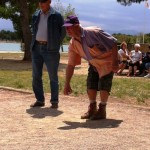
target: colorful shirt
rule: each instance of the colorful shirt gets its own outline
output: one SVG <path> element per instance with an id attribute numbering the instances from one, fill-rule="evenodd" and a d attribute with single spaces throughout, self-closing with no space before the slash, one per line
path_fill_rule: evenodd
<path id="1" fill-rule="evenodd" d="M 125 55 L 128 56 L 128 52 L 125 48 L 125 52 L 123 49 L 120 49 L 118 52 L 118 53 L 120 57 L 120 61 L 127 61 L 127 57 L 123 57 L 122 53 L 123 54 L 127 54 Z"/>
<path id="2" fill-rule="evenodd" d="M 100 77 L 101 77 L 108 74 L 108 73 L 112 72 L 113 59 L 112 58 L 113 51 L 116 51 L 116 59 L 117 57 L 117 50 L 116 39 L 99 28 L 95 27 L 87 27 L 89 28 L 85 28 L 81 29 L 83 30 L 80 41 L 74 38 L 71 39 L 69 46 L 69 51 L 68 53 L 69 57 L 68 64 L 73 66 L 80 65 L 81 63 L 81 58 L 83 58 L 85 59 L 92 65 L 96 68 L 98 72 Z"/>

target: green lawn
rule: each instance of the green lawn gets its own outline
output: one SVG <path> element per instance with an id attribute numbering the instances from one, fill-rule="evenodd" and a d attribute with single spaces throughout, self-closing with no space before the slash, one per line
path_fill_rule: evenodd
<path id="1" fill-rule="evenodd" d="M 0 86 L 15 87 L 13 88 L 33 90 L 32 89 L 32 80 L 31 63 L 13 61 L 14 60 L 21 60 L 23 57 L 23 53 L 0 53 L 0 67 L 1 65 L 0 72 Z M 145 100 L 149 100 L 150 102 L 150 81 L 149 79 L 141 78 L 114 78 L 113 80 L 113 84 L 112 88 L 111 95 L 120 99 L 125 100 L 126 98 L 131 99 L 136 99 L 138 103 L 139 102 L 145 102 Z M 73 78 L 71 83 L 73 91 L 73 95 L 77 96 L 78 95 L 82 94 L 86 94 L 86 76 L 84 75 L 75 75 Z M 44 83 L 44 88 L 45 92 L 49 92 L 49 81 L 48 76 L 46 71 L 44 69 L 43 76 Z M 63 75 L 61 71 L 59 72 L 60 88 L 60 93 L 63 93 L 64 81 L 64 72 Z M 65 60 L 69 59 L 67 54 L 61 54 L 61 59 Z M 11 62 L 10 59 L 12 60 Z"/>
<path id="2" fill-rule="evenodd" d="M 139 102 L 143 102 L 148 99 L 150 99 L 150 81 L 149 79 L 141 78 L 114 78 L 113 83 L 111 95 L 119 98 L 124 99 L 127 97 L 134 98 Z M 9 71 L 1 70 L 0 73 L 0 85 L 3 86 L 13 87 L 15 88 L 32 90 L 32 77 L 31 79 L 32 74 L 31 71 Z M 73 94 L 75 95 L 86 94 L 86 76 L 82 75 L 75 75 L 72 79 L 71 86 L 72 84 Z M 44 86 L 44 90 L 47 92 L 49 92 L 49 81 L 48 76 L 46 71 L 45 70 L 43 74 Z M 60 84 L 60 90 L 61 94 L 63 92 L 64 82 L 64 76 L 59 76 Z"/>

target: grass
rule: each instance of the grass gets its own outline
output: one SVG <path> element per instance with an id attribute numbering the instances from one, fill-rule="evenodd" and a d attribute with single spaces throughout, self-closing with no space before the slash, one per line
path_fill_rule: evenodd
<path id="1" fill-rule="evenodd" d="M 8 53 L 10 52 L 6 53 L 0 53 L 0 59 L 11 59 L 9 58 L 18 59 L 22 59 L 24 54 L 23 52 L 19 53 L 14 53 L 16 52 L 12 53 Z"/>
<path id="2" fill-rule="evenodd" d="M 126 97 L 135 98 L 139 102 L 145 102 L 145 100 L 150 98 L 150 84 L 149 79 L 139 78 L 114 78 L 113 83 L 111 95 L 114 96 L 118 98 L 125 99 Z M 15 88 L 32 90 L 32 75 L 31 71 L 0 71 L 0 85 L 3 86 L 13 87 Z M 71 85 L 73 90 L 73 94 L 76 96 L 80 95 L 81 94 L 86 94 L 86 76 L 82 75 L 76 75 L 72 78 Z M 49 80 L 48 75 L 46 71 L 44 71 L 43 76 L 43 83 L 45 92 L 49 92 Z M 64 76 L 60 75 L 59 77 L 60 83 L 60 93 L 63 93 L 64 81 L 65 80 Z"/>
<path id="3" fill-rule="evenodd" d="M 23 52 L 17 53 L 19 52 L 15 53 L 16 52 L 13 53 L 10 52 L 6 53 L 0 53 L 0 59 L 23 59 L 24 55 L 24 53 Z M 67 59 L 68 57 L 67 53 L 61 53 L 61 59 Z"/>
<path id="4" fill-rule="evenodd" d="M 23 56 L 23 54 L 17 53 L 0 53 L 0 60 L 1 64 L 0 73 L 0 86 L 15 87 L 13 88 L 32 90 L 32 79 L 31 64 L 29 63 L 19 62 L 3 61 L 3 59 L 11 59 L 20 60 Z M 113 80 L 113 84 L 111 94 L 113 96 L 123 100 L 128 99 L 135 99 L 138 101 L 136 102 L 144 103 L 146 99 L 150 101 L 150 84 L 149 79 L 141 78 L 114 78 Z M 71 84 L 73 91 L 73 95 L 77 96 L 81 94 L 86 94 L 86 75 L 74 75 L 72 79 Z M 47 71 L 44 70 L 43 75 L 43 80 L 44 90 L 45 92 L 49 92 L 49 80 L 48 76 Z M 60 72 L 59 73 L 59 79 L 60 83 L 59 84 L 60 89 L 60 93 L 63 93 L 64 84 L 65 80 L 64 73 Z M 67 54 L 61 54 L 61 60 L 67 60 L 68 58 Z M 15 68 L 19 67 L 18 68 L 18 69 Z"/>
<path id="5" fill-rule="evenodd" d="M 113 83 L 112 91 L 112 95 L 122 99 L 125 99 L 126 97 L 137 98 L 135 99 L 139 102 L 145 102 L 145 100 L 150 98 L 150 84 L 149 79 L 139 78 L 114 78 Z"/>
<path id="6" fill-rule="evenodd" d="M 16 88 L 23 89 L 32 90 L 32 75 L 31 71 L 0 71 L 0 85 L 3 86 L 11 87 Z M 72 85 L 71 83 L 73 90 L 74 88 L 74 95 L 85 94 L 86 88 L 85 81 L 86 77 L 84 76 L 74 76 L 72 80 Z M 43 84 L 45 92 L 49 92 L 49 79 L 48 75 L 46 71 L 44 71 L 43 74 Z M 59 76 L 60 84 L 59 82 L 60 92 L 62 93 L 64 86 L 65 78 L 61 75 Z M 79 83 L 80 81 L 80 85 Z"/>

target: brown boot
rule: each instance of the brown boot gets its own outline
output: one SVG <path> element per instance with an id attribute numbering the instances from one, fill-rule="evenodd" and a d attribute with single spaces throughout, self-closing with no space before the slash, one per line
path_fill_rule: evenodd
<path id="1" fill-rule="evenodd" d="M 82 114 L 81 119 L 90 119 L 90 117 L 91 117 L 97 112 L 97 108 L 96 101 L 95 103 L 91 103 L 88 108 L 88 112 L 86 112 L 83 116 Z"/>
<path id="2" fill-rule="evenodd" d="M 100 102 L 99 107 L 98 111 L 94 114 L 96 115 L 94 115 L 89 119 L 93 120 L 106 119 L 106 104 L 104 105 L 103 106 Z"/>

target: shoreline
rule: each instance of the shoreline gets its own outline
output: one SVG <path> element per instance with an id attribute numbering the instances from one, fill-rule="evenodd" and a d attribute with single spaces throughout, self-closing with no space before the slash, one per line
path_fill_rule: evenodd
<path id="1" fill-rule="evenodd" d="M 19 51 L 0 51 L 0 53 L 23 53 L 25 52 Z"/>
<path id="2" fill-rule="evenodd" d="M 21 41 L 0 41 L 0 43 L 17 43 L 21 44 Z"/>

